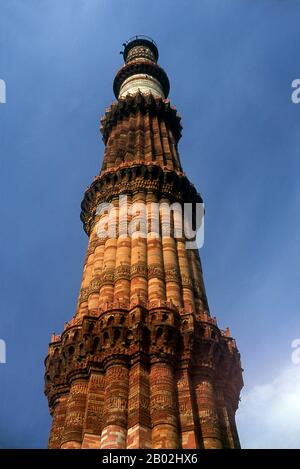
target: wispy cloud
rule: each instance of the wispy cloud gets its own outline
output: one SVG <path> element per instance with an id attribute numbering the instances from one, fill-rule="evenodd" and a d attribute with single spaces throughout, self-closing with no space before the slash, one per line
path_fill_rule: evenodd
<path id="1" fill-rule="evenodd" d="M 237 417 L 242 446 L 246 448 L 300 448 L 300 369 L 299 365 L 293 365 L 283 370 L 269 383 L 255 386 L 244 393 Z"/>

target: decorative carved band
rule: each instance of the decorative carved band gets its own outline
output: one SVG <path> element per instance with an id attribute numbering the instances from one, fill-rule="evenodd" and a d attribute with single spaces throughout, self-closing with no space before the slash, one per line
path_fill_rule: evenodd
<path id="1" fill-rule="evenodd" d="M 161 266 L 160 264 L 150 264 L 152 265 L 148 265 L 148 279 L 154 278 L 158 278 L 164 280 L 164 270 Z"/>
<path id="2" fill-rule="evenodd" d="M 86 288 L 81 288 L 80 294 L 78 302 L 79 302 L 79 304 L 83 302 L 87 301 L 90 293 L 90 287 L 84 287 Z"/>
<path id="3" fill-rule="evenodd" d="M 193 290 L 193 282 L 191 278 L 183 274 L 181 276 L 182 283 L 182 287 L 185 288 L 187 288 L 191 290 Z"/>
<path id="4" fill-rule="evenodd" d="M 95 225 L 96 212 L 97 206 L 101 203 L 108 202 L 114 198 L 118 198 L 120 194 L 124 194 L 131 195 L 137 192 L 155 192 L 159 200 L 164 197 L 168 198 L 170 202 L 189 203 L 193 204 L 202 202 L 202 198 L 197 192 L 195 188 L 183 174 L 179 174 L 174 171 L 165 171 L 158 165 L 148 165 L 135 163 L 130 166 L 110 170 L 101 176 L 96 177 L 92 184 L 87 190 L 81 205 L 81 217 L 86 233 L 90 234 L 91 228 Z"/>
<path id="5" fill-rule="evenodd" d="M 101 283 L 101 278 L 97 277 L 92 280 L 89 287 L 89 294 L 96 293 L 98 294 Z"/>
<path id="6" fill-rule="evenodd" d="M 174 268 L 175 267 L 171 267 L 169 268 L 165 268 L 165 278 L 166 282 L 170 281 L 174 282 L 181 283 L 181 278 L 178 269 Z"/>
<path id="7" fill-rule="evenodd" d="M 146 263 L 136 263 L 131 266 L 131 276 L 130 274 L 131 279 L 132 279 L 138 276 L 145 277 L 147 280 L 148 275 L 147 274 L 147 267 Z"/>
<path id="8" fill-rule="evenodd" d="M 80 304 L 88 300 L 89 295 L 95 293 L 99 293 L 100 287 L 105 284 L 113 284 L 117 281 L 121 279 L 131 280 L 136 277 L 144 277 L 145 279 L 158 278 L 164 280 L 164 271 L 160 264 L 153 264 L 149 266 L 145 263 L 136 263 L 131 266 L 127 265 L 123 265 L 119 266 L 115 269 L 108 269 L 98 277 L 92 280 L 90 285 L 81 289 L 78 302 Z M 179 279 L 180 278 L 178 273 L 173 273 L 171 268 L 168 276 L 170 278 L 175 275 L 175 278 Z"/>
<path id="9" fill-rule="evenodd" d="M 104 270 L 101 275 L 101 285 L 108 284 L 114 284 L 114 280 L 115 270 L 114 268 L 108 268 Z"/>
<path id="10" fill-rule="evenodd" d="M 120 265 L 115 269 L 114 280 L 117 281 L 121 279 L 131 280 L 130 279 L 130 272 L 131 270 L 130 265 Z"/>
<path id="11" fill-rule="evenodd" d="M 195 379 L 201 383 L 198 378 L 209 373 L 230 384 L 230 394 L 233 404 L 237 406 L 239 393 L 243 383 L 242 378 L 239 353 L 228 337 L 223 336 L 217 326 L 194 319 L 190 324 L 188 332 L 184 325 L 187 319 L 166 303 L 162 303 L 159 307 L 148 309 L 133 306 L 130 310 L 114 309 L 101 313 L 99 317 L 85 316 L 81 323 L 66 329 L 60 337 L 49 346 L 49 353 L 46 359 L 46 373 L 45 377 L 46 393 L 49 400 L 50 407 L 54 405 L 58 397 L 69 390 L 71 381 L 74 377 L 88 378 L 91 369 L 105 369 L 112 364 L 121 362 L 129 364 L 132 358 L 140 353 L 154 360 L 160 359 L 178 367 L 182 368 L 181 359 L 189 362 L 183 366 L 189 365 Z M 113 367 L 109 372 L 114 373 Z"/>

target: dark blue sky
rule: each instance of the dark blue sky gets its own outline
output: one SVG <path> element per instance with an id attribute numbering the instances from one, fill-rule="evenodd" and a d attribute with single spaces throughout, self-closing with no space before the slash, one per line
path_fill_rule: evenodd
<path id="1" fill-rule="evenodd" d="M 171 84 L 170 99 L 182 116 L 183 136 L 179 146 L 183 167 L 203 196 L 206 204 L 205 244 L 201 252 L 211 313 L 218 317 L 220 328 L 229 325 L 241 351 L 245 384 L 238 421 L 242 446 L 299 447 L 300 415 L 300 367 L 291 362 L 291 341 L 300 337 L 299 263 L 300 143 L 300 106 L 291 102 L 291 82 L 300 76 L 299 46 L 300 42 L 300 2 L 296 0 L 163 0 L 150 2 L 142 0 L 0 0 L 0 78 L 6 80 L 7 104 L 0 104 L 0 135 L 1 253 L 0 274 L 1 296 L 0 338 L 7 343 L 7 364 L 0 364 L 1 399 L 0 404 L 0 447 L 46 447 L 50 422 L 46 400 L 43 394 L 43 364 L 51 331 L 61 332 L 65 321 L 72 317 L 78 294 L 87 239 L 79 220 L 80 204 L 85 189 L 99 170 L 103 153 L 103 145 L 98 130 L 100 117 L 113 98 L 112 80 L 122 61 L 119 52 L 123 41 L 136 34 L 149 34 L 158 43 L 161 64 L 168 73 Z"/>

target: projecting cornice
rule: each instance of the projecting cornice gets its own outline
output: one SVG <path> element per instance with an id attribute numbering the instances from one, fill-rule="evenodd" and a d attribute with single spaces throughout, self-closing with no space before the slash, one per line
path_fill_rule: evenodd
<path id="1" fill-rule="evenodd" d="M 148 112 L 151 116 L 155 115 L 163 120 L 172 131 L 177 143 L 181 137 L 181 133 L 182 127 L 180 122 L 181 118 L 178 114 L 176 108 L 170 105 L 170 101 L 167 99 L 162 99 L 154 96 L 150 93 L 146 94 L 139 92 L 134 95 L 127 95 L 126 97 L 122 98 L 115 102 L 106 110 L 105 114 L 101 120 L 101 125 L 100 130 L 103 135 L 103 140 L 106 145 L 109 136 L 113 127 L 116 126 L 119 121 L 132 114 L 134 115 L 140 112 L 144 115 Z"/>
<path id="2" fill-rule="evenodd" d="M 81 206 L 82 211 L 80 216 L 83 223 L 85 232 L 89 235 L 92 227 L 96 220 L 96 210 L 99 203 L 107 202 L 122 194 L 131 195 L 138 191 L 147 193 L 149 191 L 156 193 L 159 199 L 166 197 L 172 202 L 187 203 L 203 203 L 202 198 L 193 185 L 183 173 L 178 174 L 174 171 L 164 171 L 159 165 L 153 165 L 135 164 L 135 165 L 113 168 L 96 178 L 91 185 L 86 191 Z"/>

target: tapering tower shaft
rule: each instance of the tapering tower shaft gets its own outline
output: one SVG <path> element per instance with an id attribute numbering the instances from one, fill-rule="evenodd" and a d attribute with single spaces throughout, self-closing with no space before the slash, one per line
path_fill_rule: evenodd
<path id="1" fill-rule="evenodd" d="M 154 42 L 146 37 L 136 36 L 124 44 L 124 64 L 117 73 L 114 82 L 114 90 L 117 100 L 106 110 L 100 124 L 105 147 L 102 169 L 86 192 L 82 204 L 81 218 L 89 240 L 76 312 L 70 322 L 66 323 L 63 333 L 52 337 L 46 362 L 46 391 L 53 420 L 49 443 L 49 448 L 238 448 L 239 444 L 235 423 L 235 417 L 242 381 L 239 352 L 229 332 L 222 332 L 209 312 L 198 249 L 187 249 L 187 236 L 185 230 L 180 230 L 186 204 L 190 204 L 193 212 L 202 199 L 182 170 L 178 150 L 178 142 L 181 136 L 180 118 L 168 99 L 169 81 L 165 72 L 158 64 L 158 51 Z"/>

